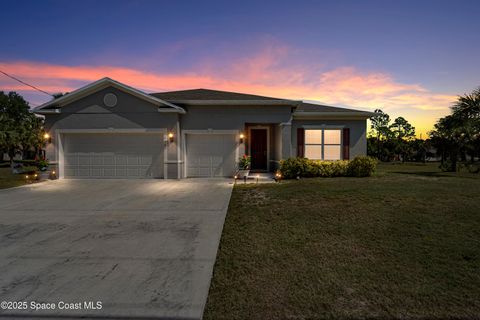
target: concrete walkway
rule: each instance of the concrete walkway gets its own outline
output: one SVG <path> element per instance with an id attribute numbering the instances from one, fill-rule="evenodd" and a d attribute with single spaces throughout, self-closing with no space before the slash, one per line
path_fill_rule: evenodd
<path id="1" fill-rule="evenodd" d="M 0 318 L 11 318 L 18 315 L 27 317 L 62 319 L 80 317 L 110 319 L 133 318 L 171 319 L 200 319 L 206 302 L 213 267 L 232 188 L 231 180 L 207 179 L 174 181 L 152 180 L 60 180 L 7 190 L 0 190 L 0 301 L 28 302 L 27 310 L 0 310 Z M 55 309 L 33 311 L 31 302 L 55 303 Z M 60 309 L 60 302 L 66 303 L 74 309 Z M 88 308 L 89 302 L 93 302 L 97 309 Z M 101 310 L 96 303 L 101 302 Z"/>

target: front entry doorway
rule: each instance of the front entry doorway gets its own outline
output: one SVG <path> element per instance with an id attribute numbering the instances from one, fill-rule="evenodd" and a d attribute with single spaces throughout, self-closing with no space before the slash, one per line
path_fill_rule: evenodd
<path id="1" fill-rule="evenodd" d="M 264 128 L 250 128 L 250 144 L 251 166 L 251 170 L 262 171 L 268 171 L 268 129 Z"/>

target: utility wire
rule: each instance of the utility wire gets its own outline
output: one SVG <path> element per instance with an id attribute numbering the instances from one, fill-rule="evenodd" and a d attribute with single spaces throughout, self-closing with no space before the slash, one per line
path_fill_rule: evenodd
<path id="1" fill-rule="evenodd" d="M 55 96 L 45 91 L 27 83 L 13 76 L 12 76 L 1 70 L 0 69 L 0 73 L 1 73 L 10 78 L 21 83 L 34 89 L 38 91 L 46 94 L 52 97 L 54 97 Z"/>

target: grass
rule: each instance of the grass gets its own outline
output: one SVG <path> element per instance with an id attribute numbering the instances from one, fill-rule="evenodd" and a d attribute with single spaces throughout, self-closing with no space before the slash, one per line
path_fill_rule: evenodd
<path id="1" fill-rule="evenodd" d="M 232 196 L 215 267 L 204 319 L 321 319 L 326 318 L 347 319 L 370 318 L 480 318 L 480 192 L 480 174 L 460 173 L 441 173 L 436 164 L 418 165 L 388 165 L 380 165 L 375 176 L 368 178 L 319 178 L 265 185 L 236 185 Z"/>
<path id="2" fill-rule="evenodd" d="M 17 174 L 12 174 L 10 167 L 6 168 L 0 168 L 0 189 L 10 188 L 27 184 L 27 182 L 24 176 L 25 175 Z"/>

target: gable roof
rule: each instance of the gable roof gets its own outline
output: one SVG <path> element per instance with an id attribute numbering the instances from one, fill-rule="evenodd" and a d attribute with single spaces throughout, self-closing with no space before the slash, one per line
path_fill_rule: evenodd
<path id="1" fill-rule="evenodd" d="M 196 104 L 235 104 L 237 105 L 254 104 L 267 105 L 265 104 L 282 105 L 296 105 L 301 102 L 299 101 L 249 94 L 225 91 L 206 89 L 199 88 L 201 89 L 182 90 L 156 93 L 150 94 L 158 98 L 169 101 L 173 103 Z"/>
<path id="2" fill-rule="evenodd" d="M 171 103 L 158 98 L 126 85 L 107 77 L 105 77 L 62 96 L 45 103 L 33 109 L 33 112 L 40 114 L 59 113 L 62 106 L 71 103 L 97 91 L 101 90 L 110 86 L 149 102 L 159 107 L 159 111 L 166 112 L 186 113 L 184 109 Z"/>

